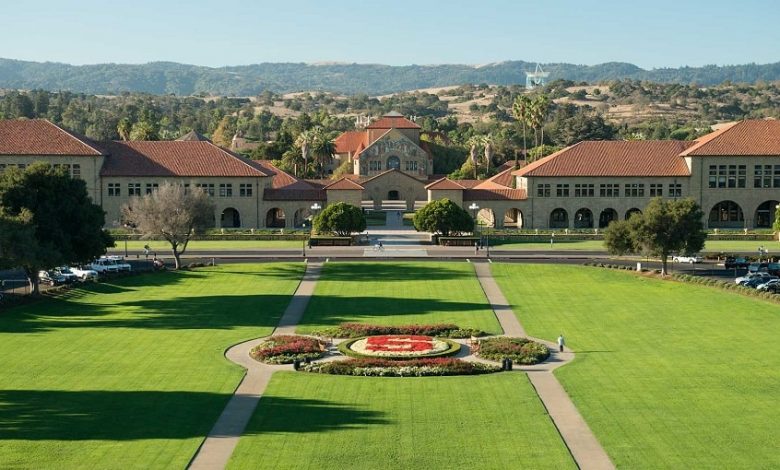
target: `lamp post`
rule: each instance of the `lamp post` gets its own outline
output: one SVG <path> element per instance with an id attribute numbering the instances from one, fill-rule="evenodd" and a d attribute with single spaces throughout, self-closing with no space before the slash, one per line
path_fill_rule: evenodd
<path id="1" fill-rule="evenodd" d="M 481 208 L 476 203 L 472 202 L 472 204 L 467 208 L 472 211 L 475 226 L 475 230 L 474 232 L 476 236 L 476 228 L 477 230 L 479 224 L 478 223 L 477 215 L 478 211 Z M 476 242 L 479 243 L 479 241 Z"/>
<path id="2" fill-rule="evenodd" d="M 308 237 L 306 235 L 306 222 L 305 219 L 302 223 L 302 227 L 304 231 L 304 238 L 302 241 L 302 257 L 305 258 L 306 256 L 306 246 Z"/>
<path id="3" fill-rule="evenodd" d="M 311 212 L 312 210 L 311 220 L 311 224 L 309 232 L 308 241 L 309 244 L 310 242 L 311 236 L 313 232 L 313 226 L 314 220 L 316 217 L 318 211 L 322 209 L 322 207 L 319 203 L 315 202 L 310 207 Z"/>

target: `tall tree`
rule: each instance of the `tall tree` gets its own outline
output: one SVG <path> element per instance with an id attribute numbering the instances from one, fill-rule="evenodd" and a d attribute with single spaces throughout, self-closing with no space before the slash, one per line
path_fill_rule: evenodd
<path id="1" fill-rule="evenodd" d="M 175 263 L 175 269 L 181 268 L 181 255 L 185 253 L 189 242 L 193 236 L 208 227 L 213 225 L 214 219 L 214 204 L 205 192 L 199 188 L 185 188 L 181 185 L 165 182 L 154 192 L 140 197 L 134 196 L 122 210 L 124 222 L 133 226 L 140 232 L 145 239 L 156 238 L 162 238 L 170 244 Z"/>
<path id="2" fill-rule="evenodd" d="M 482 144 L 482 139 L 478 136 L 471 136 L 466 143 L 469 148 L 469 159 L 471 164 L 473 168 L 473 178 L 476 179 L 478 178 L 478 158 L 479 148 Z"/>
<path id="3" fill-rule="evenodd" d="M 512 107 L 512 111 L 515 118 L 522 126 L 523 144 L 523 155 L 526 159 L 527 151 L 527 129 L 529 122 L 529 114 L 531 103 L 530 98 L 526 95 L 518 95 L 515 100 Z M 515 157 L 515 167 L 519 167 L 517 155 Z"/>
<path id="4" fill-rule="evenodd" d="M 32 239 L 22 240 L 18 237 L 9 246 L 15 262 L 24 269 L 31 281 L 33 294 L 38 294 L 38 273 L 40 269 L 76 262 L 86 262 L 104 253 L 107 247 L 114 245 L 113 240 L 103 228 L 105 222 L 103 210 L 89 199 L 84 180 L 70 178 L 65 170 L 43 163 L 34 163 L 22 171 L 16 168 L 7 169 L 0 177 L 0 207 L 5 217 L 6 224 L 31 234 Z"/>
<path id="5" fill-rule="evenodd" d="M 605 230 L 605 244 L 610 253 L 620 255 L 638 253 L 660 257 L 662 264 L 662 274 L 666 274 L 669 255 L 675 252 L 688 255 L 698 252 L 703 248 L 706 236 L 703 226 L 703 212 L 693 199 L 667 200 L 655 197 L 646 207 L 643 212 L 632 215 L 628 221 L 614 221 Z"/>
<path id="6" fill-rule="evenodd" d="M 308 158 L 310 149 L 316 137 L 315 133 L 311 130 L 303 130 L 297 136 L 294 143 L 295 147 L 299 148 L 303 162 L 303 170 L 300 175 L 296 174 L 298 176 L 306 177 L 308 170 Z"/>
<path id="7" fill-rule="evenodd" d="M 313 135 L 311 146 L 311 152 L 318 169 L 320 178 L 324 178 L 324 166 L 332 162 L 334 153 L 336 152 L 335 144 L 325 131 L 323 127 L 319 126 L 312 129 Z"/>
<path id="8" fill-rule="evenodd" d="M 776 208 L 775 215 L 775 217 L 773 225 L 773 229 L 778 237 L 778 241 L 780 241 L 780 204 L 778 204 Z"/>
<path id="9" fill-rule="evenodd" d="M 495 152 L 496 138 L 491 134 L 487 134 L 481 139 L 484 150 L 484 156 L 485 160 L 486 170 L 489 174 L 492 162 L 493 156 Z"/>
<path id="10" fill-rule="evenodd" d="M 119 135 L 121 140 L 126 141 L 130 140 L 130 134 L 132 130 L 132 122 L 128 117 L 124 117 L 119 120 L 117 127 L 117 132 Z"/>

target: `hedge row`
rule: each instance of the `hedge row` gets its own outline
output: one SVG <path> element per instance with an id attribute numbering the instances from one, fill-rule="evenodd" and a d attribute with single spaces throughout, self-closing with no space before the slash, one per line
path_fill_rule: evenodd
<path id="1" fill-rule="evenodd" d="M 259 361 L 272 364 L 286 364 L 293 363 L 296 359 L 301 361 L 308 360 L 317 359 L 323 356 L 325 351 L 325 343 L 318 339 L 306 336 L 288 335 L 280 335 L 271 337 L 261 343 L 250 352 L 251 357 Z"/>
<path id="2" fill-rule="evenodd" d="M 450 376 L 457 375 L 473 375 L 497 372 L 501 370 L 501 366 L 466 361 L 450 358 L 436 358 L 432 359 L 393 360 L 379 359 L 349 359 L 341 361 L 310 363 L 302 365 L 299 370 L 308 372 L 338 375 L 363 376 L 394 377 Z"/>
<path id="3" fill-rule="evenodd" d="M 314 333 L 316 336 L 336 338 L 354 338 L 379 335 L 418 335 L 451 338 L 464 338 L 484 336 L 486 334 L 480 330 L 474 329 L 463 329 L 454 324 L 432 324 L 391 326 L 385 325 L 354 323 L 343 323 L 336 327 L 323 329 Z"/>
<path id="4" fill-rule="evenodd" d="M 519 364 L 526 365 L 533 365 L 542 362 L 548 358 L 550 354 L 549 349 L 543 344 L 524 338 L 498 337 L 485 339 L 480 341 L 477 355 L 486 359 L 498 361 L 508 358 Z"/>

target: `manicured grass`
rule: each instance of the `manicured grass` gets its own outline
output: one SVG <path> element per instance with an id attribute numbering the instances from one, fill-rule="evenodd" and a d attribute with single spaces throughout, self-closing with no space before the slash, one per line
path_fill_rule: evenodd
<path id="1" fill-rule="evenodd" d="M 229 468 L 299 469 L 435 468 L 574 468 L 573 462 L 550 420 L 524 374 L 508 373 L 474 377 L 389 378 L 342 377 L 278 371 L 273 377 L 232 457 Z"/>
<path id="2" fill-rule="evenodd" d="M 645 278 L 625 273 L 589 267 L 493 264 L 494 275 L 530 335 L 553 340 L 562 332 L 577 355 L 575 361 L 555 372 L 618 468 L 780 468 L 777 444 L 780 440 L 780 407 L 776 406 L 780 387 L 780 310 L 776 304 L 702 286 Z"/>
<path id="3" fill-rule="evenodd" d="M 371 211 L 366 214 L 366 220 L 367 226 L 382 226 L 386 225 L 386 219 L 387 213 L 383 211 Z"/>
<path id="4" fill-rule="evenodd" d="M 346 322 L 357 322 L 389 325 L 453 323 L 462 328 L 476 328 L 494 334 L 501 333 L 501 328 L 487 302 L 475 275 L 473 266 L 464 262 L 332 262 L 325 265 L 313 297 L 297 330 L 301 334 Z"/>
<path id="5" fill-rule="evenodd" d="M 606 251 L 603 240 L 581 240 L 567 241 L 555 240 L 551 248 L 549 241 L 541 243 L 537 242 L 521 243 L 505 243 L 491 238 L 491 246 L 501 250 L 537 251 L 535 250 L 556 251 Z M 757 252 L 758 246 L 764 246 L 772 253 L 776 253 L 780 252 L 780 244 L 776 241 L 711 240 L 706 243 L 703 252 L 707 252 L 718 253 L 718 252 L 751 253 Z"/>
<path id="6" fill-rule="evenodd" d="M 294 248 L 301 249 L 303 241 L 299 240 L 195 240 L 190 242 L 187 249 L 187 253 L 198 251 L 215 251 L 248 250 L 274 248 L 282 249 L 287 248 Z M 145 245 L 149 245 L 151 253 L 155 252 L 159 255 L 167 255 L 171 252 L 170 244 L 164 241 L 146 240 L 133 240 L 127 242 L 128 250 L 133 251 L 142 251 Z M 124 252 L 124 241 L 117 241 L 115 247 L 109 250 L 113 252 Z"/>
<path id="7" fill-rule="evenodd" d="M 0 312 L 0 468 L 184 468 L 221 412 L 244 373 L 241 368 L 224 359 L 224 350 L 232 344 L 271 333 L 303 273 L 303 264 L 270 264 L 266 265 L 232 265 L 189 272 L 169 272 L 127 278 L 71 291 L 61 299 L 46 300 Z"/>

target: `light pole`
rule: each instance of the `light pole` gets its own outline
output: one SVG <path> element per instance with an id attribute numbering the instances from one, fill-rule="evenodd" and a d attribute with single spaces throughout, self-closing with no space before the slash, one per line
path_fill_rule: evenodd
<path id="1" fill-rule="evenodd" d="M 311 236 L 313 232 L 313 226 L 314 220 L 316 217 L 317 213 L 322 207 L 319 203 L 315 202 L 310 206 L 311 212 L 312 210 L 311 220 L 311 224 L 309 232 L 308 241 L 309 244 L 310 242 Z"/>
<path id="2" fill-rule="evenodd" d="M 473 203 L 467 208 L 472 211 L 475 226 L 475 230 L 474 232 L 476 236 L 476 230 L 478 227 L 478 221 L 477 217 L 478 211 L 481 208 L 475 202 L 471 202 Z M 479 239 L 478 241 L 475 243 L 479 243 Z"/>
<path id="3" fill-rule="evenodd" d="M 304 238 L 302 241 L 302 257 L 305 258 L 306 256 L 306 246 L 308 237 L 306 235 L 306 222 L 305 219 L 302 223 L 302 225 L 304 232 Z"/>
<path id="4" fill-rule="evenodd" d="M 555 234 L 555 232 L 553 232 L 551 233 L 550 246 L 551 250 L 553 249 Z"/>

